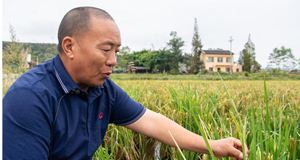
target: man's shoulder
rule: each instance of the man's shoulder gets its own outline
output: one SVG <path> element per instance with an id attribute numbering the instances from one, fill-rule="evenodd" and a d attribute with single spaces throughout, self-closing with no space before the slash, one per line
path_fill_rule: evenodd
<path id="1" fill-rule="evenodd" d="M 126 90 L 125 92 L 118 84 L 116 84 L 113 80 L 109 79 L 106 79 L 104 84 L 103 85 L 104 89 L 105 87 L 104 91 L 109 93 L 111 96 L 118 97 L 122 97 L 127 96 Z"/>
<path id="2" fill-rule="evenodd" d="M 105 90 L 113 91 L 113 92 L 117 91 L 121 89 L 114 81 L 109 78 L 108 80 L 107 78 L 103 84 L 103 87 L 107 89 Z"/>
<path id="3" fill-rule="evenodd" d="M 10 88 L 9 87 L 8 93 L 11 91 L 15 90 L 19 91 L 23 89 L 29 89 L 34 91 L 37 92 L 47 88 L 48 89 L 50 89 L 53 84 L 54 77 L 53 70 L 53 66 L 51 65 L 51 61 L 49 61 L 37 66 L 26 72 L 16 80 Z"/>
<path id="4" fill-rule="evenodd" d="M 113 81 L 113 79 L 112 81 L 109 77 L 108 80 L 107 78 L 103 84 L 103 87 L 115 87 L 116 85 Z"/>

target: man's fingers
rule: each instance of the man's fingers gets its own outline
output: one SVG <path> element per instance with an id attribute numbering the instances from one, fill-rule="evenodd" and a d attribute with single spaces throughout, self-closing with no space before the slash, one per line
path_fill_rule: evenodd
<path id="1" fill-rule="evenodd" d="M 243 147 L 244 147 L 246 158 L 248 158 L 248 148 L 245 143 L 243 146 L 241 142 L 241 141 L 235 138 L 232 137 L 228 138 L 215 141 L 213 141 L 216 146 L 215 147 L 211 147 L 215 149 L 214 153 L 216 153 L 216 157 L 227 157 L 229 156 L 233 158 L 233 160 L 243 160 Z"/>
<path id="2" fill-rule="evenodd" d="M 243 159 L 243 152 L 242 154 L 243 149 L 242 147 L 244 147 L 245 148 L 246 158 L 248 157 L 248 148 L 245 143 L 244 146 L 242 146 L 242 144 L 240 140 L 236 139 L 234 140 L 234 144 L 235 150 L 233 152 L 233 156 L 237 159 Z"/>
<path id="3" fill-rule="evenodd" d="M 244 147 L 245 148 L 245 152 L 248 153 L 248 148 L 246 144 L 244 142 L 244 145 L 245 146 L 241 146 L 243 145 L 242 144 L 240 140 L 236 139 L 234 141 L 234 146 L 241 151 L 243 151 L 243 148 Z"/>
<path id="4" fill-rule="evenodd" d="M 237 148 L 233 148 L 232 152 L 230 153 L 232 153 L 232 157 L 236 158 L 237 159 L 242 159 L 243 157 L 243 153 L 239 150 Z"/>
<path id="5" fill-rule="evenodd" d="M 239 156 L 240 159 L 243 159 L 243 153 L 240 153 Z"/>

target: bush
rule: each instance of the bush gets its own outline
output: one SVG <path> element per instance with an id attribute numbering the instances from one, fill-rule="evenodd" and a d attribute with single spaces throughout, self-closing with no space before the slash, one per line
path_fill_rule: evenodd
<path id="1" fill-rule="evenodd" d="M 280 72 L 281 71 L 279 67 L 278 69 L 272 69 L 271 72 L 272 75 L 278 75 Z"/>
<path id="2" fill-rule="evenodd" d="M 177 69 L 171 69 L 170 74 L 177 74 L 178 73 Z"/>
<path id="3" fill-rule="evenodd" d="M 201 74 L 205 74 L 209 72 L 208 71 L 207 69 L 202 69 L 201 72 Z"/>
<path id="4" fill-rule="evenodd" d="M 224 76 L 230 75 L 230 73 L 228 72 L 221 72 L 221 75 Z"/>
<path id="5" fill-rule="evenodd" d="M 247 72 L 246 71 L 244 75 L 247 77 L 249 77 L 249 73 Z"/>

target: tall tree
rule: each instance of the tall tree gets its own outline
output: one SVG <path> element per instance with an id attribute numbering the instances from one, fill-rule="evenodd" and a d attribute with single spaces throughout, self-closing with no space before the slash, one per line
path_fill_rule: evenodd
<path id="1" fill-rule="evenodd" d="M 200 56 L 202 51 L 203 44 L 202 46 L 200 36 L 198 30 L 197 20 L 195 17 L 194 32 L 192 43 L 192 51 L 193 59 L 192 59 L 190 72 L 193 73 L 197 74 L 200 68 L 202 67 L 203 61 L 200 60 Z"/>
<path id="2" fill-rule="evenodd" d="M 275 48 L 273 51 L 273 53 L 270 53 L 269 58 L 268 67 L 280 69 L 280 68 L 289 69 L 295 69 L 299 64 L 299 60 L 296 59 L 292 53 L 292 50 L 290 48 L 286 48 L 283 46 L 279 49 L 280 48 Z"/>
<path id="3" fill-rule="evenodd" d="M 173 74 L 177 73 L 178 71 L 179 66 L 179 62 L 182 62 L 182 51 L 181 47 L 185 46 L 184 45 L 184 41 L 179 37 L 177 37 L 177 33 L 176 31 L 172 31 L 170 34 L 171 37 L 172 35 L 172 38 L 167 44 L 170 50 L 170 70 L 171 68 L 170 72 Z"/>
<path id="4" fill-rule="evenodd" d="M 22 54 L 26 53 L 24 51 L 23 45 L 22 43 L 18 43 L 17 37 L 14 29 L 12 25 L 10 25 L 9 29 L 10 33 L 10 37 L 11 41 L 10 45 L 7 45 L 5 49 L 3 51 L 3 58 L 2 56 L 3 64 L 3 69 L 7 70 L 9 72 L 23 72 L 24 70 L 24 63 L 26 63 L 26 60 L 25 55 L 23 59 L 22 58 Z"/>
<path id="5" fill-rule="evenodd" d="M 255 53 L 255 46 L 253 42 L 251 40 L 251 35 L 249 34 L 248 40 L 244 47 L 245 47 L 240 53 L 240 58 L 239 56 L 238 64 L 242 65 L 243 66 L 243 70 L 249 72 L 252 70 L 250 69 L 259 70 L 260 70 L 261 66 L 256 60 Z"/>

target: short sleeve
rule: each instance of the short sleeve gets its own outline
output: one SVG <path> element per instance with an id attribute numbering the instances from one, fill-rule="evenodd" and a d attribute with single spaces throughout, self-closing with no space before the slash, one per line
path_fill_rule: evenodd
<path id="1" fill-rule="evenodd" d="M 32 89 L 19 87 L 19 88 L 12 89 L 7 92 L 3 100 L 3 158 L 6 160 L 10 159 L 14 160 L 19 159 L 29 159 L 33 160 L 36 159 L 40 160 L 43 159 L 47 159 L 49 154 L 50 130 L 50 117 L 53 115 L 50 115 L 49 103 L 46 99 L 42 94 L 37 92 Z"/>
<path id="2" fill-rule="evenodd" d="M 142 117 L 146 110 L 146 108 L 139 103 L 135 101 L 123 90 L 117 85 L 113 83 L 114 90 L 115 92 L 114 97 L 115 95 L 114 100 L 111 117 L 110 119 L 110 123 L 114 123 L 114 124 L 123 126 L 128 125 L 135 122 L 136 121 L 141 117 Z"/>

